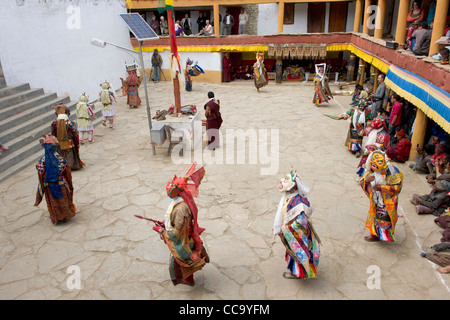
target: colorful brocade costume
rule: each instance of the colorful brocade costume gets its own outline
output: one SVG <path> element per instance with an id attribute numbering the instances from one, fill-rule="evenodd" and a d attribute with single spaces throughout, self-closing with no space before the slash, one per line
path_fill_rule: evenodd
<path id="1" fill-rule="evenodd" d="M 364 153 L 358 166 L 357 175 L 361 176 L 364 174 L 366 162 L 368 156 L 372 151 L 378 150 L 385 151 L 387 147 L 390 143 L 390 139 L 388 130 L 384 121 L 380 116 L 378 116 L 371 120 L 370 125 L 366 126 L 364 130 L 364 134 L 367 138 L 364 147 L 363 146 Z"/>
<path id="2" fill-rule="evenodd" d="M 402 189 L 403 177 L 402 173 L 388 161 L 384 153 L 378 150 L 370 154 L 367 160 L 365 173 L 360 181 L 360 186 L 370 201 L 370 207 L 365 225 L 365 229 L 369 231 L 371 236 L 368 241 L 372 240 L 395 241 L 394 234 L 396 225 L 398 218 L 397 210 L 398 204 L 398 196 Z M 373 175 L 373 181 L 367 179 Z M 377 185 L 380 190 L 375 189 Z"/>
<path id="3" fill-rule="evenodd" d="M 280 190 L 284 193 L 279 203 L 274 223 L 273 231 L 275 235 L 278 235 L 286 249 L 285 258 L 289 272 L 282 275 L 288 278 L 312 278 L 316 276 L 320 255 L 320 240 L 315 231 L 309 219 L 313 211 L 309 201 L 306 197 L 306 193 L 309 192 L 309 188 L 300 181 L 295 172 L 291 172 L 281 183 Z M 292 192 L 293 188 L 297 190 Z"/>
<path id="4" fill-rule="evenodd" d="M 65 158 L 72 171 L 82 169 L 84 165 L 80 158 L 79 151 L 80 145 L 79 140 L 79 136 L 78 131 L 76 126 L 69 118 L 70 112 L 66 105 L 62 104 L 59 104 L 54 107 L 56 111 L 57 119 L 51 123 L 51 135 L 55 136 L 59 142 L 58 147 L 58 153 Z"/>
<path id="5" fill-rule="evenodd" d="M 126 79 L 120 78 L 122 82 L 122 94 L 127 97 L 127 105 L 131 108 L 136 108 L 141 105 L 141 101 L 138 90 L 140 86 L 142 81 L 142 77 L 137 75 L 137 64 L 132 64 L 134 65 L 126 66 L 126 68 L 128 75 Z"/>
<path id="6" fill-rule="evenodd" d="M 368 104 L 367 99 L 361 98 L 358 102 L 358 106 L 353 108 L 346 112 L 340 119 L 350 119 L 348 134 L 344 145 L 349 149 L 349 151 L 357 153 L 358 157 L 362 151 L 362 144 L 364 132 L 367 123 L 370 118 L 370 112 L 367 108 Z"/>
<path id="7" fill-rule="evenodd" d="M 326 64 L 320 64 L 316 66 L 316 74 L 313 79 L 315 94 L 314 92 L 313 102 L 316 106 L 324 102 L 328 102 L 329 100 L 334 99 L 329 86 L 328 79 L 325 73 L 326 68 Z"/>
<path id="8" fill-rule="evenodd" d="M 38 189 L 36 196 L 35 206 L 39 205 L 45 196 L 47 207 L 50 217 L 52 223 L 55 224 L 60 221 L 67 221 L 76 215 L 76 209 L 73 203 L 73 190 L 71 170 L 66 161 L 62 156 L 57 153 L 56 148 L 57 141 L 55 137 L 49 137 L 47 136 L 43 144 L 45 151 L 45 156 L 40 159 L 36 165 L 39 180 Z"/>
<path id="9" fill-rule="evenodd" d="M 192 77 L 195 77 L 203 73 L 204 74 L 205 73 L 202 68 L 198 65 L 198 63 L 193 61 L 188 58 L 187 57 L 185 72 L 184 70 L 185 78 L 185 90 L 188 91 L 192 91 Z"/>
<path id="10" fill-rule="evenodd" d="M 160 222 L 153 229 L 158 232 L 170 251 L 171 255 L 169 266 L 169 271 L 171 279 L 174 285 L 184 284 L 193 286 L 195 284 L 193 274 L 203 268 L 209 262 L 209 258 L 200 236 L 204 229 L 199 227 L 197 220 L 198 212 L 194 199 L 198 194 L 198 188 L 204 176 L 205 172 L 203 167 L 197 170 L 195 169 L 196 163 L 194 163 L 185 176 L 181 178 L 176 176 L 167 184 L 166 189 L 168 195 L 172 200 L 165 214 L 165 223 Z M 194 181 L 193 184 L 188 183 L 188 180 Z"/>
<path id="11" fill-rule="evenodd" d="M 202 269 L 205 264 L 209 262 L 209 257 L 203 245 L 201 245 L 200 251 L 197 251 L 197 258 L 194 257 L 193 253 L 196 252 L 194 238 L 192 237 L 193 221 L 193 217 L 189 205 L 180 197 L 175 197 L 172 203 L 169 207 L 166 213 L 166 228 L 162 235 L 165 243 L 169 249 L 171 254 L 169 265 L 169 271 L 171 279 L 174 285 L 183 284 L 194 285 L 194 281 L 193 274 L 197 271 Z"/>
<path id="12" fill-rule="evenodd" d="M 259 93 L 259 89 L 267 85 L 269 80 L 268 81 L 268 76 L 266 68 L 264 64 L 264 54 L 258 53 L 257 53 L 256 57 L 256 61 L 253 66 L 253 74 L 255 86 L 256 88 Z"/>

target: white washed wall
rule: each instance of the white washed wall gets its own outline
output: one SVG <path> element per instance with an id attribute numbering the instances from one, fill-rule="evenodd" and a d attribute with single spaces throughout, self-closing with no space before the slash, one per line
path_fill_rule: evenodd
<path id="1" fill-rule="evenodd" d="M 78 99 L 79 95 L 84 92 L 88 93 L 92 100 L 97 97 L 100 90 L 99 84 L 106 79 L 117 89 L 121 87 L 120 77 L 126 76 L 124 64 L 139 59 L 133 53 L 111 46 L 103 48 L 93 46 L 90 42 L 92 38 L 97 38 L 131 49 L 128 29 L 124 23 L 118 15 L 126 12 L 125 0 L 81 0 L 77 1 L 61 0 L 56 1 L 26 0 L 1 0 L 0 5 L 0 57 L 7 84 L 30 83 L 31 88 L 43 88 L 45 92 L 55 92 L 60 96 L 69 95 L 72 100 Z M 75 10 L 79 10 L 79 21 L 73 19 L 76 15 L 76 11 L 70 11 L 77 2 Z"/>
<path id="2" fill-rule="evenodd" d="M 292 24 L 284 24 L 283 27 L 283 32 L 286 33 L 307 33 L 307 28 L 308 4 L 306 3 L 295 3 L 294 8 L 294 23 Z"/>
<path id="3" fill-rule="evenodd" d="M 258 7 L 259 11 L 258 22 L 257 35 L 269 35 L 277 33 L 278 17 L 278 3 L 271 3 L 269 4 L 260 4 Z"/>
<path id="4" fill-rule="evenodd" d="M 258 30 L 257 35 L 268 35 L 277 33 L 278 25 L 278 3 L 271 3 L 269 4 L 260 4 L 258 7 L 259 11 Z M 294 24 L 283 24 L 283 33 L 307 33 L 308 15 L 308 3 L 295 3 L 294 10 Z M 353 26 L 355 10 L 355 2 L 349 2 L 346 26 L 346 31 L 349 32 L 353 31 Z M 326 11 L 325 32 L 328 32 L 329 20 L 329 3 L 327 3 Z"/>

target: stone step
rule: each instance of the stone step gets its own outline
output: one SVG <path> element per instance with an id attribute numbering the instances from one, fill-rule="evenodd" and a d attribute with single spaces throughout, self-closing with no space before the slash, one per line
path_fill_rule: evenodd
<path id="1" fill-rule="evenodd" d="M 40 132 L 49 133 L 50 129 L 50 123 L 43 125 L 29 133 L 29 138 L 20 137 L 12 141 L 12 145 L 5 144 L 10 148 L 0 154 L 0 182 L 10 177 L 25 168 L 36 163 L 44 154 L 42 146 L 39 143 L 39 139 L 42 135 Z M 94 113 L 97 118 L 93 120 L 94 127 L 100 124 L 102 120 L 101 108 L 95 108 Z M 19 143 L 21 139 L 29 141 L 28 144 L 18 149 L 14 147 L 14 143 Z M 76 118 L 74 114 L 70 117 L 72 121 Z"/>
<path id="2" fill-rule="evenodd" d="M 36 107 L 53 100 L 57 98 L 56 93 L 48 93 L 50 94 L 45 94 L 21 103 L 13 105 L 7 107 L 0 111 L 0 122 L 2 122 L 10 117 L 14 117 L 23 112 L 25 112 L 30 109 Z"/>
<path id="3" fill-rule="evenodd" d="M 12 86 L 8 86 L 0 89 L 0 98 L 2 98 L 21 92 L 26 91 L 31 89 L 29 84 L 27 83 L 23 83 L 21 84 L 17 84 Z"/>
<path id="4" fill-rule="evenodd" d="M 44 94 L 44 90 L 42 88 L 38 89 L 32 89 L 21 92 L 11 94 L 2 98 L 0 98 L 0 110 L 2 110 L 11 106 L 28 100 Z M 3 88 L 5 89 L 9 88 L 8 86 L 7 88 Z"/>
<path id="5" fill-rule="evenodd" d="M 4 132 L 25 122 L 31 119 L 37 119 L 46 114 L 50 111 L 54 111 L 53 106 L 58 103 L 66 103 L 70 101 L 69 97 L 63 98 L 57 98 L 55 93 L 55 95 L 48 95 L 40 96 L 37 98 L 38 100 L 33 99 L 18 105 L 16 105 L 17 112 L 12 116 L 8 118 L 4 119 L 0 114 L 0 132 Z M 24 108 L 23 105 L 24 104 L 31 106 L 22 111 L 17 111 Z M 38 104 L 41 98 L 45 103 Z M 12 110 L 9 110 L 9 113 L 12 113 Z M 52 98 L 52 100 L 48 100 Z"/>
<path id="6" fill-rule="evenodd" d="M 4 144 L 8 145 L 10 141 L 17 138 L 27 134 L 31 132 L 37 128 L 41 128 L 41 126 L 48 126 L 48 132 L 43 133 L 50 133 L 50 125 L 52 121 L 56 119 L 55 110 L 51 109 L 42 114 L 38 117 L 33 118 L 23 122 L 5 131 L 0 133 L 0 140 Z M 74 102 L 65 103 L 74 116 L 73 110 L 75 109 L 76 103 Z"/>

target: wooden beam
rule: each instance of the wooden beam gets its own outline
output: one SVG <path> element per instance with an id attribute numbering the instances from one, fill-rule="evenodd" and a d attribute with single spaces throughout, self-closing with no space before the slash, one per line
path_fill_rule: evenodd
<path id="1" fill-rule="evenodd" d="M 197 7 L 206 6 L 210 7 L 214 5 L 225 6 L 235 5 L 236 6 L 244 6 L 250 4 L 267 4 L 277 2 L 273 0 L 174 0 L 173 3 L 174 11 L 178 7 Z M 132 0 L 132 10 L 149 9 L 154 9 L 158 8 L 159 0 Z M 324 1 L 302 0 L 287 0 L 286 3 L 297 3 L 320 2 L 340 2 L 345 1 L 350 2 L 354 0 L 328 0 Z"/>

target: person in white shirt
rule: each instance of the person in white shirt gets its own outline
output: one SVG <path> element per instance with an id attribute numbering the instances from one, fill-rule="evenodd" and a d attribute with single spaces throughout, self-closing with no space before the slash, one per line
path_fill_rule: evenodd
<path id="1" fill-rule="evenodd" d="M 223 34 L 226 35 L 231 35 L 231 29 L 234 25 L 234 19 L 232 15 L 227 11 L 225 16 L 223 20 Z"/>
<path id="2" fill-rule="evenodd" d="M 239 29 L 238 33 L 241 34 L 245 34 L 246 29 L 246 25 L 248 21 L 248 16 L 245 12 L 245 9 L 243 8 L 241 8 L 241 12 L 239 15 Z"/>
<path id="3" fill-rule="evenodd" d="M 196 35 L 203 35 L 207 36 L 212 35 L 212 26 L 209 21 L 210 20 L 206 20 L 206 26 Z"/>

